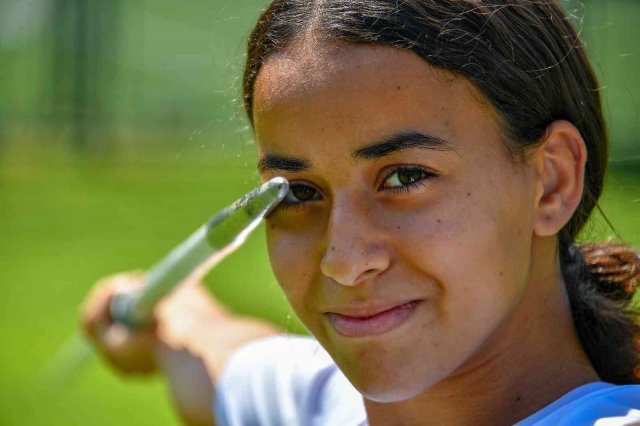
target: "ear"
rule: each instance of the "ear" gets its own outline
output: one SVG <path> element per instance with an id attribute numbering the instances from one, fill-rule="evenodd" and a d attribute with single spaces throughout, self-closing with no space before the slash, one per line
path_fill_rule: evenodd
<path id="1" fill-rule="evenodd" d="M 578 129 L 568 121 L 560 120 L 552 123 L 547 129 L 542 143 L 534 155 L 535 168 L 537 172 L 538 188 L 536 195 L 534 217 L 534 233 L 539 236 L 549 236 L 557 234 L 571 218 L 582 198 L 587 153 L 584 140 Z"/>

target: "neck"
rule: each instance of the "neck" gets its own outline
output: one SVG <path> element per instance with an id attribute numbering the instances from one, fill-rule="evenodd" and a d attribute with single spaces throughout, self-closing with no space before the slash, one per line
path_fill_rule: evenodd
<path id="1" fill-rule="evenodd" d="M 391 425 L 511 425 L 531 415 L 578 386 L 599 380 L 581 346 L 574 327 L 568 299 L 558 268 L 552 271 L 539 273 L 537 279 L 530 280 L 521 303 L 493 334 L 491 339 L 471 358 L 446 379 L 409 400 L 384 404 L 365 400 L 370 426 Z"/>

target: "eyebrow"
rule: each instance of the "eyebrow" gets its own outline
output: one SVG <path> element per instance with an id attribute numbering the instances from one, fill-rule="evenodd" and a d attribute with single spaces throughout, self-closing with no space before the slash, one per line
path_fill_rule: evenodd
<path id="1" fill-rule="evenodd" d="M 381 158 L 402 150 L 417 148 L 438 151 L 450 151 L 454 150 L 451 144 L 445 140 L 437 137 L 416 132 L 403 132 L 382 140 L 373 144 L 357 149 L 352 155 L 353 158 L 359 160 L 373 160 Z"/>
<path id="2" fill-rule="evenodd" d="M 416 132 L 403 132 L 384 139 L 375 143 L 359 148 L 352 153 L 352 158 L 359 160 L 376 160 L 392 154 L 399 151 L 414 148 L 441 151 L 449 151 L 454 149 L 450 143 L 442 139 L 437 137 Z M 306 159 L 271 153 L 267 153 L 258 161 L 258 169 L 260 172 L 277 171 L 302 172 L 310 169 L 310 162 Z"/>
<path id="3" fill-rule="evenodd" d="M 298 172 L 304 171 L 310 169 L 310 164 L 307 160 L 278 154 L 271 154 L 267 153 L 258 161 L 258 171 L 263 172 L 277 170 L 283 171 Z"/>

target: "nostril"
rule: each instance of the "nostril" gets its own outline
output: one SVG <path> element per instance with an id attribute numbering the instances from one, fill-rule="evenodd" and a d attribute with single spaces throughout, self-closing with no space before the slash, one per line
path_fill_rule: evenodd
<path id="1" fill-rule="evenodd" d="M 386 246 L 377 241 L 362 237 L 368 233 L 355 235 L 347 233 L 343 230 L 333 236 L 332 240 L 325 246 L 320 261 L 320 270 L 323 275 L 342 285 L 353 286 L 363 281 L 368 280 L 386 270 L 390 262 L 390 254 Z"/>
<path id="2" fill-rule="evenodd" d="M 381 271 L 376 270 L 378 269 L 373 268 L 369 268 L 360 273 L 360 274 L 354 281 L 354 283 L 357 283 L 366 279 L 370 277 L 371 276 L 375 275 Z"/>

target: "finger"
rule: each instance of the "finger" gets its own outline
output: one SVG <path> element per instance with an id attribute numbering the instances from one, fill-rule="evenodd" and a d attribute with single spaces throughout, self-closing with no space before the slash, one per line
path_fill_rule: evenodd
<path id="1" fill-rule="evenodd" d="M 97 339 L 100 334 L 99 329 L 106 327 L 109 322 L 108 314 L 107 314 L 109 302 L 111 298 L 111 290 L 103 284 L 98 284 L 91 292 L 83 304 L 80 309 L 80 325 L 83 332 L 88 336 Z"/>
<path id="2" fill-rule="evenodd" d="M 151 332 L 133 332 L 125 326 L 120 324 L 113 324 L 105 330 L 102 338 L 103 348 L 102 352 L 109 363 L 119 371 L 127 374 L 152 372 L 155 368 L 154 350 L 155 338 Z"/>
<path id="3" fill-rule="evenodd" d="M 85 334 L 93 338 L 99 338 L 104 328 L 111 323 L 110 308 L 111 301 L 116 294 L 128 293 L 140 287 L 141 281 L 139 274 L 133 273 L 123 273 L 100 280 L 94 287 L 81 306 L 80 311 L 80 325 Z"/>

